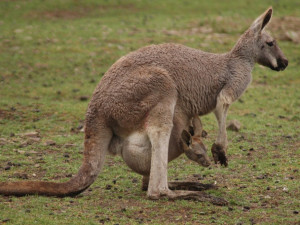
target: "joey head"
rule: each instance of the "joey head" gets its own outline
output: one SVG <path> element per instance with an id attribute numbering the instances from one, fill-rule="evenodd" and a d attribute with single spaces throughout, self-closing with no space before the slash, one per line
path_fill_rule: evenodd
<path id="1" fill-rule="evenodd" d="M 183 149 L 186 156 L 193 161 L 194 161 L 205 167 L 208 167 L 210 164 L 210 160 L 207 154 L 207 150 L 200 137 L 198 136 L 192 136 L 189 131 L 184 130 L 183 129 L 181 137 L 182 136 Z"/>

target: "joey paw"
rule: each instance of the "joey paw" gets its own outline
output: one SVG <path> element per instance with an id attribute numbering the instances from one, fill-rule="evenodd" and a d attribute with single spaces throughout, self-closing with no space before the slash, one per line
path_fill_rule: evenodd
<path id="1" fill-rule="evenodd" d="M 226 168 L 228 165 L 228 159 L 227 159 L 224 147 L 218 144 L 214 143 L 211 149 L 212 154 L 214 159 L 214 161 L 217 165 L 218 162 L 220 162 L 220 164 L 225 166 Z"/>

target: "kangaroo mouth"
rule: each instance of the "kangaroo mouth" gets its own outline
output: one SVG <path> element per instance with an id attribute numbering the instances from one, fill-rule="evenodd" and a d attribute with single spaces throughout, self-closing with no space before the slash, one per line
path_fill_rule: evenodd
<path id="1" fill-rule="evenodd" d="M 280 67 L 275 67 L 271 66 L 270 68 L 275 71 L 279 71 L 277 72 L 281 71 Z M 283 70 L 284 70 L 284 69 L 283 68 Z"/>
<path id="2" fill-rule="evenodd" d="M 288 65 L 288 60 L 286 59 L 281 59 L 281 58 L 277 60 L 277 65 L 279 66 L 275 67 L 271 66 L 271 69 L 277 71 L 281 71 L 285 70 L 285 69 Z"/>
<path id="3" fill-rule="evenodd" d="M 287 66 L 279 66 L 277 67 L 271 67 L 271 69 L 279 72 L 280 71 L 284 71 Z"/>

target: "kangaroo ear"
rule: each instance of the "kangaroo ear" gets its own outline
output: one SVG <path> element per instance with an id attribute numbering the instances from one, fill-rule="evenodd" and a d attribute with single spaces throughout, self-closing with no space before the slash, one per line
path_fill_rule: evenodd
<path id="1" fill-rule="evenodd" d="M 252 24 L 250 28 L 252 30 L 256 33 L 260 33 L 265 27 L 269 22 L 272 16 L 273 11 L 272 7 L 269 7 L 266 11 L 255 20 Z"/>
<path id="2" fill-rule="evenodd" d="M 192 142 L 192 137 L 190 133 L 188 131 L 184 130 L 183 129 L 181 136 L 182 140 L 185 145 L 190 146 Z"/>

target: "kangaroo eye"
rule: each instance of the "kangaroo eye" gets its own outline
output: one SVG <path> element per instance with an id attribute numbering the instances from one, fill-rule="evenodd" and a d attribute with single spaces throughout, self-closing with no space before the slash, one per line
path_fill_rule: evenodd
<path id="1" fill-rule="evenodd" d="M 273 46 L 274 42 L 273 44 L 273 40 L 272 42 L 266 42 L 268 46 Z"/>

